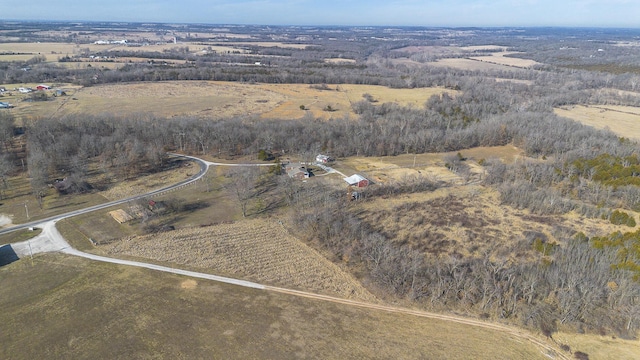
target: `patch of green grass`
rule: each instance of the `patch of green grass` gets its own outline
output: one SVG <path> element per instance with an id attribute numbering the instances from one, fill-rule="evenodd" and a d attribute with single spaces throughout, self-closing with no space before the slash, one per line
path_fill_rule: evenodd
<path id="1" fill-rule="evenodd" d="M 28 261 L 18 261 L 0 268 L 0 344 L 0 357 L 9 359 L 60 358 L 202 358 L 282 359 L 311 358 L 336 359 L 391 358 L 473 359 L 545 359 L 545 355 L 536 347 L 500 332 L 443 321 L 350 306 L 184 277 L 150 270 L 91 261 L 59 254 L 35 256 L 33 265 Z"/>
<path id="2" fill-rule="evenodd" d="M 26 229 L 12 232 L 7 234 L 0 235 L 0 245 L 22 242 L 30 239 L 38 235 L 42 232 L 42 228 L 34 228 L 34 230 L 30 230 Z"/>
<path id="3" fill-rule="evenodd" d="M 75 248 L 84 251 L 91 250 L 94 246 L 92 241 L 98 244 L 110 242 L 132 234 L 136 231 L 131 226 L 124 224 L 120 224 L 111 217 L 108 212 L 118 207 L 114 207 L 104 210 L 102 210 L 65 219 L 58 222 L 56 226 L 65 239 Z"/>

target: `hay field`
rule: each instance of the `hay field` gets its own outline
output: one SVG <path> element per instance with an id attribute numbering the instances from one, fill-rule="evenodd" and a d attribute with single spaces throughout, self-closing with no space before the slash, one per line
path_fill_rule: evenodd
<path id="1" fill-rule="evenodd" d="M 433 62 L 425 63 L 432 66 L 441 67 L 449 67 L 464 70 L 478 71 L 493 70 L 498 70 L 502 71 L 509 70 L 514 70 L 514 68 L 510 66 L 502 65 L 495 63 L 481 61 L 477 60 L 473 60 L 466 58 L 452 58 L 448 59 L 443 59 Z"/>
<path id="2" fill-rule="evenodd" d="M 326 63 L 335 64 L 355 64 L 356 62 L 357 61 L 353 59 L 341 58 L 326 58 L 328 59 L 324 59 L 325 64 Z"/>
<path id="3" fill-rule="evenodd" d="M 419 358 L 442 359 L 548 359 L 544 353 L 532 344 L 504 332 L 445 321 L 363 308 L 201 280 L 144 269 L 97 262 L 58 254 L 35 256 L 33 261 L 18 261 L 0 268 L 0 305 L 3 310 L 0 314 L 0 357 L 7 359 L 165 358 L 170 359 L 402 359 Z"/>
<path id="4" fill-rule="evenodd" d="M 586 353 L 590 356 L 590 359 L 608 359 L 612 360 L 625 359 L 637 359 L 640 352 L 640 342 L 637 340 L 627 340 L 618 338 L 614 336 L 604 336 L 589 334 L 577 334 L 558 332 L 553 335 L 554 339 L 559 343 L 569 345 L 572 349 Z"/>
<path id="5" fill-rule="evenodd" d="M 313 117 L 326 119 L 331 118 L 341 118 L 346 116 L 357 117 L 352 110 L 352 104 L 362 100 L 365 93 L 372 95 L 378 104 L 393 102 L 405 106 L 421 107 L 431 96 L 441 94 L 445 92 L 455 96 L 456 91 L 439 88 L 394 89 L 382 86 L 341 84 L 342 85 L 328 85 L 330 90 L 319 90 L 303 84 L 259 84 L 258 87 L 285 95 L 288 98 L 271 111 L 261 115 L 265 118 L 299 118 L 304 117 L 306 112 L 310 112 Z M 328 112 L 323 110 L 330 105 L 335 111 Z M 300 110 L 300 105 L 304 105 L 307 110 Z"/>
<path id="6" fill-rule="evenodd" d="M 635 107 L 623 106 L 591 106 L 578 105 L 566 107 L 553 109 L 557 115 L 568 118 L 598 129 L 608 129 L 620 136 L 636 140 L 640 140 L 640 109 Z"/>
<path id="7" fill-rule="evenodd" d="M 239 116 L 251 114 L 261 114 L 274 108 L 285 98 L 280 94 L 247 85 L 232 83 L 223 83 L 179 81 L 175 82 L 156 82 L 103 85 L 80 89 L 74 93 L 72 97 L 78 100 L 69 100 L 69 97 L 59 98 L 54 102 L 62 101 L 55 110 L 57 115 L 82 113 L 109 114 L 123 116 L 133 114 L 150 114 L 161 117 L 184 116 L 193 116 L 207 118 L 218 118 L 228 116 Z"/>
<path id="8" fill-rule="evenodd" d="M 12 110 L 19 118 L 58 116 L 83 113 L 106 114 L 121 116 L 136 114 L 150 114 L 160 117 L 191 116 L 205 118 L 217 118 L 237 116 L 259 116 L 265 118 L 297 119 L 310 115 L 316 118 L 341 118 L 347 116 L 356 117 L 352 110 L 352 103 L 363 100 L 362 95 L 369 92 L 379 103 L 394 102 L 401 105 L 420 107 L 433 95 L 447 92 L 455 96 L 456 91 L 437 88 L 393 89 L 380 86 L 358 85 L 329 85 L 330 90 L 319 90 L 303 84 L 246 84 L 234 82 L 194 81 L 168 81 L 101 85 L 84 88 L 59 84 L 59 88 L 67 89 L 68 96 L 55 98 L 44 102 L 22 102 L 28 95 L 16 94 L 10 101 L 17 107 Z M 335 111 L 323 111 L 327 106 L 331 106 Z M 304 105 L 307 110 L 301 110 L 299 105 Z M 36 86 L 23 84 L 15 86 Z"/>
<path id="9" fill-rule="evenodd" d="M 132 256 L 183 265 L 252 280 L 261 283 L 316 292 L 367 301 L 375 301 L 374 297 L 347 273 L 315 251 L 287 233 L 283 226 L 274 220 L 256 219 L 227 224 L 196 228 L 186 228 L 164 233 L 130 238 L 105 246 L 99 250 L 111 256 Z"/>
<path id="10" fill-rule="evenodd" d="M 470 59 L 479 61 L 508 66 L 522 68 L 529 68 L 535 65 L 541 64 L 533 60 L 517 58 L 513 57 L 509 57 L 506 55 L 517 54 L 519 52 L 497 52 L 487 56 L 480 56 L 470 57 Z"/>

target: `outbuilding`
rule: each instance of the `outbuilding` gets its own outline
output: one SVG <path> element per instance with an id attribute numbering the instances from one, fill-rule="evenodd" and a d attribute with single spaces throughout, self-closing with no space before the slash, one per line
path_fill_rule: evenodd
<path id="1" fill-rule="evenodd" d="M 360 188 L 367 187 L 369 184 L 369 180 L 360 175 L 356 174 L 352 175 L 352 176 L 344 178 L 344 179 L 350 186 L 354 186 Z"/>
<path id="2" fill-rule="evenodd" d="M 329 156 L 321 154 L 320 154 L 316 156 L 316 163 L 323 164 L 325 164 L 333 161 L 333 159 Z"/>

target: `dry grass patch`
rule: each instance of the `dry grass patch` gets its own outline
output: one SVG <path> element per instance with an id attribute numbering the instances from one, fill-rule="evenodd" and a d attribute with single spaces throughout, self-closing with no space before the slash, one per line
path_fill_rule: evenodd
<path id="1" fill-rule="evenodd" d="M 322 90 L 302 84 L 259 84 L 258 87 L 285 95 L 287 98 L 271 111 L 261 115 L 265 118 L 301 118 L 310 112 L 314 118 L 327 118 L 358 117 L 352 110 L 352 104 L 363 100 L 363 94 L 370 94 L 380 104 L 390 102 L 405 106 L 421 107 L 432 95 L 439 95 L 446 92 L 454 96 L 457 92 L 441 88 L 394 89 L 382 86 L 345 84 L 337 85 L 327 85 L 328 90 Z M 329 105 L 334 111 L 324 111 Z M 305 105 L 306 110 L 302 111 L 299 106 Z"/>
<path id="2" fill-rule="evenodd" d="M 99 193 L 110 201 L 142 194 L 178 183 L 187 179 L 199 171 L 198 165 L 187 161 L 180 161 L 178 166 L 168 170 L 152 174 L 142 175 L 125 182 L 120 181 L 116 182 L 106 190 Z"/>
<path id="3" fill-rule="evenodd" d="M 554 110 L 556 114 L 579 122 L 598 129 L 608 129 L 622 137 L 640 140 L 640 108 L 624 106 L 590 106 L 576 105 L 567 107 L 557 108 Z"/>
<path id="4" fill-rule="evenodd" d="M 541 64 L 533 60 L 512 57 L 508 57 L 507 55 L 520 54 L 519 52 L 496 52 L 488 56 L 484 56 L 470 57 L 470 59 L 485 62 L 502 65 L 521 68 L 529 68 L 535 65 Z"/>
<path id="5" fill-rule="evenodd" d="M 421 107 L 432 96 L 446 92 L 455 96 L 455 91 L 437 88 L 393 89 L 381 86 L 357 85 L 329 85 L 329 90 L 320 90 L 304 84 L 246 84 L 231 82 L 197 81 L 169 81 L 102 85 L 85 88 L 61 84 L 56 87 L 66 89 L 68 96 L 55 98 L 44 102 L 22 102 L 26 95 L 16 95 L 13 101 L 17 107 L 12 110 L 19 118 L 58 116 L 69 114 L 91 113 L 124 116 L 134 114 L 150 114 L 160 117 L 191 116 L 206 118 L 215 118 L 254 115 L 264 118 L 297 119 L 310 115 L 316 118 L 328 118 L 356 117 L 351 104 L 363 100 L 363 95 L 367 93 L 373 96 L 377 103 L 393 102 L 405 106 Z M 85 63 L 69 63 L 69 66 L 86 66 Z M 305 106 L 306 110 L 300 110 L 301 105 Z M 333 111 L 326 111 L 329 106 Z"/>
<path id="6" fill-rule="evenodd" d="M 493 189 L 478 185 L 444 187 L 432 192 L 413 194 L 390 198 L 381 198 L 361 203 L 361 218 L 372 227 L 393 241 L 433 255 L 460 255 L 464 257 L 482 257 L 489 253 L 493 257 L 518 261 L 534 260 L 536 254 L 533 250 L 532 242 L 537 238 L 550 243 L 558 243 L 556 236 L 558 229 L 565 229 L 569 234 L 581 231 L 590 236 L 608 234 L 615 231 L 630 231 L 627 227 L 611 225 L 608 221 L 598 219 L 585 219 L 574 214 L 544 216 L 532 214 L 526 210 L 520 210 L 501 204 L 499 193 Z"/>
<path id="7" fill-rule="evenodd" d="M 181 116 L 191 116 L 211 118 L 238 116 L 250 114 L 261 114 L 274 108 L 284 97 L 276 92 L 266 91 L 257 87 L 244 84 L 230 83 L 175 81 L 177 82 L 156 82 L 121 84 L 113 84 L 90 87 L 79 90 L 73 96 L 79 100 L 67 102 L 59 109 L 59 113 L 106 113 L 122 116 L 139 113 L 146 113 L 164 117 Z"/>
<path id="8" fill-rule="evenodd" d="M 373 296 L 348 274 L 315 251 L 287 233 L 283 226 L 272 220 L 247 220 L 236 223 L 196 228 L 186 228 L 164 233 L 130 238 L 104 247 L 100 250 L 110 255 L 125 255 L 167 262 L 229 274 L 266 284 L 308 290 L 350 298 L 365 300 L 374 300 Z"/>
<path id="9" fill-rule="evenodd" d="M 638 359 L 638 354 L 640 354 L 640 342 L 637 340 L 628 340 L 620 339 L 615 337 L 586 334 L 577 334 L 560 332 L 553 335 L 557 343 L 569 345 L 573 352 L 579 351 L 588 354 L 590 359 L 615 360 L 629 360 Z"/>
<path id="10" fill-rule="evenodd" d="M 324 59 L 324 62 L 332 64 L 355 64 L 356 62 L 357 61 L 353 59 L 339 58 L 326 58 L 328 59 Z"/>
<path id="11" fill-rule="evenodd" d="M 513 70 L 515 69 L 511 66 L 502 65 L 497 63 L 487 62 L 477 60 L 473 60 L 465 58 L 451 58 L 447 59 L 443 59 L 433 62 L 425 63 L 432 66 L 441 67 L 449 67 L 463 70 L 478 71 L 487 71 L 491 70 L 504 71 Z"/>
<path id="12" fill-rule="evenodd" d="M 3 310 L 0 314 L 0 357 L 8 359 L 103 358 L 137 358 L 308 359 L 370 359 L 374 358 L 395 359 L 423 358 L 440 359 L 547 359 L 538 347 L 503 332 L 445 321 L 362 308 L 201 280 L 196 281 L 184 277 L 150 270 L 97 262 L 68 256 L 51 254 L 36 256 L 33 261 L 18 261 L 0 268 L 0 305 Z"/>
<path id="13" fill-rule="evenodd" d="M 463 183 L 467 181 L 446 168 L 444 158 L 449 155 L 455 155 L 459 152 L 450 152 L 446 153 L 406 154 L 396 156 L 376 157 L 352 157 L 340 160 L 340 166 L 345 167 L 349 170 L 365 174 L 376 182 L 401 181 L 408 176 L 423 176 L 449 183 Z M 476 162 L 492 158 L 497 158 L 505 162 L 512 162 L 522 155 L 522 151 L 513 145 L 491 147 L 481 147 L 459 151 L 467 160 L 466 164 L 471 168 L 471 175 L 477 177 L 483 175 L 484 169 Z"/>

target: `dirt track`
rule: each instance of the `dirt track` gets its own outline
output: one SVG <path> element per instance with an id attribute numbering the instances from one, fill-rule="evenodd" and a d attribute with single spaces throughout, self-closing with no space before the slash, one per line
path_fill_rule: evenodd
<path id="1" fill-rule="evenodd" d="M 569 359 L 551 343 L 523 330 L 512 327 L 473 319 L 403 308 L 368 303 L 307 292 L 269 286 L 242 280 L 235 279 L 145 263 L 111 258 L 85 253 L 71 247 L 62 236 L 54 225 L 57 220 L 47 220 L 39 224 L 44 230 L 39 236 L 24 242 L 11 245 L 17 255 L 21 258 L 41 252 L 60 252 L 71 255 L 87 258 L 92 260 L 139 267 L 192 277 L 222 282 L 240 286 L 281 293 L 285 294 L 369 309 L 415 316 L 459 323 L 503 332 L 531 343 L 537 346 L 545 356 L 554 359 Z M 208 166 L 215 164 L 199 160 L 204 168 L 200 175 L 205 173 Z M 63 215 L 59 218 L 69 217 L 73 215 Z"/>

